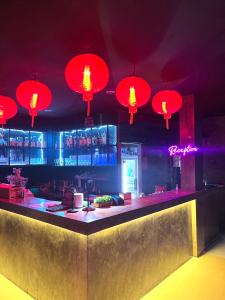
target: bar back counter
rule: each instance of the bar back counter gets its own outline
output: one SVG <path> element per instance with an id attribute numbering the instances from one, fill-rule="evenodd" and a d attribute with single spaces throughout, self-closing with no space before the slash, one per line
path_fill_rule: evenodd
<path id="1" fill-rule="evenodd" d="M 45 300 L 84 300 L 128 300 L 139 299 L 171 273 L 193 256 L 200 256 L 219 233 L 219 227 L 223 224 L 225 213 L 225 188 L 214 188 L 214 189 L 195 192 L 189 191 L 171 191 L 133 200 L 122 206 L 107 208 L 100 208 L 88 213 L 83 211 L 73 214 L 62 212 L 51 213 L 46 211 L 46 207 L 52 202 L 44 199 L 29 197 L 21 201 L 0 199 L 0 272 L 10 280 L 36 299 Z"/>

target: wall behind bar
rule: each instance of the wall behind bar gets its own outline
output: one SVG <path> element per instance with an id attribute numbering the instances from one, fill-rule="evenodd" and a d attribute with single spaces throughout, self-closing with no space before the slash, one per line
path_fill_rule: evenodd
<path id="1" fill-rule="evenodd" d="M 167 189 L 175 188 L 175 183 L 173 180 L 173 170 L 171 157 L 169 156 L 168 147 L 174 144 L 179 144 L 179 125 L 177 116 L 173 116 L 170 123 L 170 130 L 165 130 L 165 122 L 163 117 L 157 116 L 148 120 L 144 119 L 136 120 L 133 126 L 126 123 L 120 124 L 120 133 L 121 141 L 129 143 L 130 142 L 137 142 L 142 144 L 142 190 L 145 194 L 154 193 L 156 185 L 166 186 Z"/>
<path id="2" fill-rule="evenodd" d="M 120 126 L 119 140 L 122 142 L 136 142 L 142 144 L 142 191 L 147 194 L 154 192 L 155 185 L 166 185 L 169 189 L 171 186 L 171 160 L 168 154 L 167 148 L 172 144 L 177 144 L 179 137 L 179 126 L 176 114 L 172 119 L 170 123 L 170 130 L 165 130 L 165 123 L 162 116 L 156 116 L 152 118 L 140 114 L 136 116 L 134 125 L 130 126 L 128 122 L 127 111 L 124 115 L 125 119 L 120 121 L 119 128 Z M 105 192 L 118 192 L 118 167 L 54 167 L 46 166 L 21 166 L 23 170 L 23 176 L 29 177 L 29 181 L 28 186 L 35 186 L 41 183 L 45 183 L 50 180 L 57 179 L 71 180 L 77 175 L 87 172 L 92 172 L 109 179 L 102 184 Z M 79 123 L 75 123 L 74 119 L 61 119 L 61 121 L 54 119 L 47 119 L 39 117 L 36 121 L 35 126 L 35 130 L 46 130 L 51 131 L 80 128 L 83 125 Z M 11 128 L 19 128 L 30 129 L 30 119 L 26 117 L 9 124 Z M 0 174 L 0 181 L 5 181 L 5 176 L 12 174 L 12 167 L 2 167 Z M 95 116 L 95 126 L 99 125 L 99 118 Z"/>
<path id="3" fill-rule="evenodd" d="M 225 184 L 225 116 L 219 117 L 213 117 L 205 119 L 204 122 L 203 138 L 204 144 L 203 143 L 204 150 L 203 148 L 204 153 L 203 157 L 204 165 L 204 179 L 209 183 L 220 183 Z"/>
<path id="4" fill-rule="evenodd" d="M 30 178 L 28 182 L 27 187 L 34 187 L 44 183 L 48 183 L 49 181 L 58 180 L 66 180 L 71 182 L 74 181 L 76 175 L 85 174 L 83 173 L 90 174 L 95 178 L 97 177 L 96 184 L 102 193 L 103 192 L 113 193 L 118 191 L 118 182 L 117 167 L 57 167 L 45 165 L 41 166 L 21 166 L 22 170 L 22 176 Z M 13 167 L 1 167 L 0 178 L 0 182 L 6 182 L 6 176 L 13 173 L 12 172 Z"/>
<path id="5" fill-rule="evenodd" d="M 142 167 L 143 173 L 143 191 L 147 193 L 153 191 L 155 184 L 164 184 L 169 182 L 171 178 L 170 174 L 171 170 L 168 154 L 163 148 L 173 144 L 179 144 L 179 131 L 178 114 L 173 115 L 170 124 L 170 131 L 166 131 L 163 117 L 157 115 L 151 116 L 138 113 L 135 117 L 135 122 L 133 126 L 128 125 L 128 112 L 124 110 L 119 119 L 120 125 L 120 140 L 123 142 L 136 142 L 141 143 L 144 150 L 143 163 Z M 205 118 L 203 121 L 204 126 L 202 134 L 204 143 L 203 148 L 204 170 L 204 179 L 209 183 L 225 183 L 225 116 L 220 117 L 215 117 Z M 78 128 L 83 126 L 85 116 L 81 116 L 78 120 L 73 117 L 67 118 L 46 118 L 39 116 L 35 121 L 35 130 L 60 130 Z M 52 172 L 54 168 L 43 166 L 23 167 L 25 175 L 30 177 L 30 183 L 36 184 L 38 179 L 48 180 L 48 178 L 53 176 Z M 7 127 L 12 128 L 25 129 L 29 130 L 31 129 L 29 116 L 21 116 L 11 120 L 7 123 Z M 54 169 L 54 176 L 66 176 L 70 177 L 72 173 L 80 172 L 84 172 L 85 167 L 77 168 L 64 168 Z M 108 123 L 117 124 L 118 120 L 117 116 L 111 113 L 109 116 L 103 115 L 102 120 L 104 124 Z M 1 181 L 7 175 L 11 173 L 12 168 L 1 167 L 0 176 Z M 96 115 L 94 118 L 95 125 L 100 125 L 100 116 Z M 107 169 L 104 166 L 101 171 L 97 168 L 99 172 L 105 173 Z M 154 152 L 156 146 L 160 148 Z"/>

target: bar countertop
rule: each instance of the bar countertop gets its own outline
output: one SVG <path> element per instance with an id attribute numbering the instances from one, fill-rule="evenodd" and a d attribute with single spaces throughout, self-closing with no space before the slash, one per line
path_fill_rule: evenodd
<path id="1" fill-rule="evenodd" d="M 66 211 L 50 212 L 46 211 L 46 209 L 49 205 L 58 203 L 60 202 L 47 200 L 30 196 L 19 200 L 15 200 L 0 199 L 0 209 L 6 210 L 54 225 L 76 232 L 87 235 L 91 234 L 96 232 L 125 222 L 175 206 L 197 198 L 200 195 L 208 191 L 187 191 L 181 190 L 177 191 L 173 190 L 164 193 L 154 194 L 144 197 L 128 201 L 125 201 L 125 205 L 121 206 L 113 206 L 109 208 L 98 208 L 94 211 L 86 212 L 81 209 L 76 213 L 67 213 Z"/>

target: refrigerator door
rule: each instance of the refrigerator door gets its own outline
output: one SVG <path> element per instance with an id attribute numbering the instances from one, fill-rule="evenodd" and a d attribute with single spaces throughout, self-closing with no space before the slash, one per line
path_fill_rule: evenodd
<path id="1" fill-rule="evenodd" d="M 137 182 L 138 182 L 138 158 L 136 157 L 132 158 L 122 158 L 122 193 L 131 192 L 132 196 L 132 198 L 134 198 L 138 197 L 139 194 Z"/>

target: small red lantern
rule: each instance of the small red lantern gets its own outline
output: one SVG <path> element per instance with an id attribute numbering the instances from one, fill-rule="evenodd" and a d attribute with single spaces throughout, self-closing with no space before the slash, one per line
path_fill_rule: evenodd
<path id="1" fill-rule="evenodd" d="M 80 54 L 71 59 L 68 63 L 65 70 L 65 78 L 67 83 L 70 88 L 76 92 L 83 94 L 83 100 L 87 102 L 88 106 L 87 111 L 87 116 L 91 115 L 90 114 L 90 102 L 93 98 L 93 94 L 99 92 L 104 89 L 108 82 L 109 78 L 109 72 L 107 64 L 99 56 L 92 54 Z"/>
<path id="2" fill-rule="evenodd" d="M 52 95 L 50 89 L 44 84 L 38 81 L 33 80 L 29 80 L 21 83 L 18 87 L 16 91 L 16 93 L 17 99 L 21 106 L 25 107 L 29 110 L 29 114 L 32 118 L 32 128 L 34 125 L 34 117 L 36 117 L 39 110 L 45 110 L 50 104 L 52 99 Z"/>
<path id="3" fill-rule="evenodd" d="M 182 104 L 182 96 L 177 92 L 173 90 L 166 90 L 162 91 L 159 91 L 153 98 L 152 102 L 152 106 L 155 112 L 159 114 L 163 114 L 166 121 L 166 129 L 169 129 L 169 119 L 171 118 L 171 114 L 176 112 L 181 108 Z"/>
<path id="4" fill-rule="evenodd" d="M 3 135 L 3 125 L 5 125 L 7 120 L 8 119 L 12 118 L 16 115 L 17 111 L 17 107 L 16 102 L 12 99 L 6 96 L 0 95 L 0 123 L 2 126 L 2 137 Z"/>
<path id="5" fill-rule="evenodd" d="M 118 100 L 122 105 L 127 107 L 129 108 L 130 118 L 130 124 L 133 124 L 133 116 L 137 111 L 137 107 L 139 107 L 145 105 L 148 101 L 151 95 L 151 89 L 149 85 L 143 78 L 134 76 L 130 76 L 123 79 L 118 83 L 116 90 L 116 96 Z"/>

